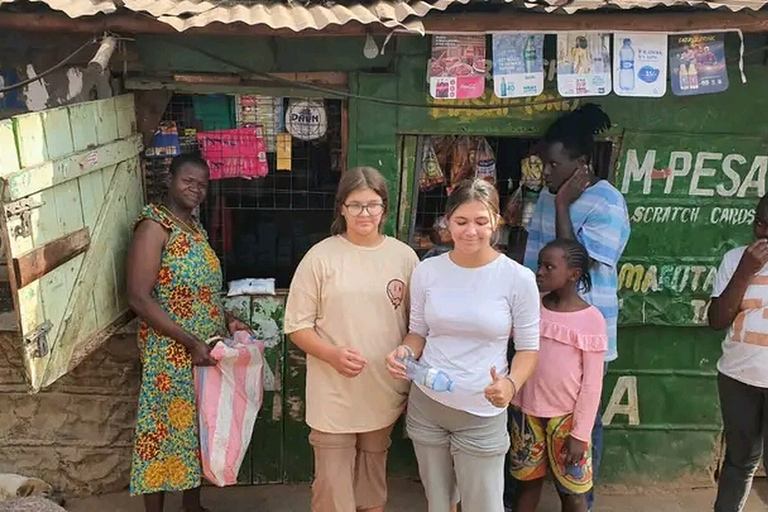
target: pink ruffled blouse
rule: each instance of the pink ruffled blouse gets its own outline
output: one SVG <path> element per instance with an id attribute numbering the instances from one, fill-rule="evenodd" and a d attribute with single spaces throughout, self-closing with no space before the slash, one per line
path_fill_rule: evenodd
<path id="1" fill-rule="evenodd" d="M 600 312 L 592 306 L 578 312 L 557 312 L 549 310 L 542 306 L 540 332 L 541 339 L 538 363 L 533 374 L 511 402 L 528 415 L 543 418 L 552 418 L 574 413 L 572 437 L 586 442 L 591 439 L 591 433 L 599 406 L 604 369 L 604 355 L 608 347 L 606 323 Z"/>

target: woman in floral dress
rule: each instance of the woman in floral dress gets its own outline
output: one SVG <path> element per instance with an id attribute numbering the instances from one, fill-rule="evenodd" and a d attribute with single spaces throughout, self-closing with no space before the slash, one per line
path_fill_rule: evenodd
<path id="1" fill-rule="evenodd" d="M 206 196 L 210 170 L 205 161 L 196 156 L 182 155 L 171 162 L 169 191 L 163 204 L 146 206 L 139 217 L 128 257 L 127 282 L 129 304 L 141 320 L 139 336 L 143 370 L 130 487 L 131 495 L 143 495 L 146 512 L 162 512 L 165 491 L 184 491 L 183 506 L 185 512 L 201 512 L 200 495 L 201 473 L 193 371 L 193 365 L 214 365 L 206 340 L 211 337 L 246 328 L 240 321 L 228 318 L 220 300 L 222 277 L 219 260 L 208 243 L 205 231 L 191 214 Z"/>

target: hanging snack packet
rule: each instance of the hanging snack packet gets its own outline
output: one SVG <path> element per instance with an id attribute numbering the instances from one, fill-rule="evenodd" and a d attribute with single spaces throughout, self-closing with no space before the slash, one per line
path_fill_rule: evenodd
<path id="1" fill-rule="evenodd" d="M 532 154 L 522 159 L 521 164 L 521 184 L 530 190 L 535 191 L 539 191 L 543 185 L 543 164 L 541 159 L 537 154 Z"/>
<path id="2" fill-rule="evenodd" d="M 453 147 L 452 162 L 449 192 L 463 180 L 471 177 L 473 170 L 473 158 L 474 152 L 471 138 L 467 136 L 458 137 Z"/>
<path id="3" fill-rule="evenodd" d="M 485 137 L 479 137 L 475 159 L 475 177 L 489 182 L 494 185 L 496 184 L 496 163 L 495 156 L 492 149 L 487 141 Z"/>
<path id="4" fill-rule="evenodd" d="M 523 210 L 524 203 L 523 202 L 523 188 L 521 184 L 509 198 L 502 215 L 505 222 L 508 226 L 519 226 L 522 224 Z"/>
<path id="5" fill-rule="evenodd" d="M 421 162 L 421 173 L 419 183 L 420 191 L 426 191 L 445 182 L 445 177 L 430 138 L 425 138 L 422 151 Z"/>
<path id="6" fill-rule="evenodd" d="M 430 137 L 433 148 L 437 157 L 438 162 L 442 170 L 446 170 L 449 169 L 449 163 L 452 153 L 453 146 L 455 139 L 453 136 L 434 136 Z"/>

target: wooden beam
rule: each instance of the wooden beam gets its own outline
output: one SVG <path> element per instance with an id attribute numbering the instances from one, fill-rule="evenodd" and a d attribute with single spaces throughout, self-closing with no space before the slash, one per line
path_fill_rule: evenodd
<path id="1" fill-rule="evenodd" d="M 14 273 L 16 280 L 17 290 L 39 279 L 56 268 L 86 251 L 90 245 L 90 236 L 88 228 L 83 228 L 38 247 L 18 257 L 13 259 Z"/>
<path id="2" fill-rule="evenodd" d="M 639 10 L 630 11 L 592 12 L 578 12 L 574 14 L 548 14 L 519 11 L 508 11 L 497 13 L 438 14 L 422 19 L 427 33 L 442 32 L 486 32 L 509 31 L 545 31 L 553 33 L 578 30 L 617 32 L 621 31 L 638 32 L 665 32 L 740 29 L 746 33 L 755 33 L 768 31 L 768 11 L 732 12 L 728 11 L 650 12 Z"/>
<path id="3" fill-rule="evenodd" d="M 257 94 L 267 96 L 313 98 L 342 98 L 342 95 L 336 95 L 330 92 L 321 92 L 303 88 L 284 85 L 278 82 L 264 80 L 260 81 L 249 81 L 243 80 L 239 85 L 225 85 L 206 83 L 175 82 L 171 77 L 137 76 L 126 79 L 124 83 L 125 89 L 129 91 L 148 91 L 163 90 L 186 94 Z M 342 86 L 322 85 L 328 89 L 336 89 L 343 93 L 346 88 Z M 152 129 L 156 129 L 156 124 Z"/>
<path id="4" fill-rule="evenodd" d="M 141 149 L 141 143 L 138 133 L 123 139 L 117 139 L 92 149 L 76 152 L 64 157 L 53 160 L 49 160 L 39 165 L 11 173 L 4 177 L 5 186 L 3 198 L 6 202 L 10 203 L 51 188 L 57 185 L 83 176 L 106 167 L 116 165 L 139 153 Z"/>

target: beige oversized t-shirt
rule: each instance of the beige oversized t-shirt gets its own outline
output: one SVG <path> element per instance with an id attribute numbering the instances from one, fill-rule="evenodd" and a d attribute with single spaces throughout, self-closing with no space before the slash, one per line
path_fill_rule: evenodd
<path id="1" fill-rule="evenodd" d="M 313 327 L 322 339 L 337 346 L 357 349 L 369 363 L 355 379 L 342 376 L 330 365 L 312 356 L 307 355 L 306 401 L 306 422 L 313 429 L 330 433 L 358 433 L 375 431 L 393 424 L 402 412 L 407 394 L 408 383 L 391 378 L 385 367 L 385 356 L 401 343 L 407 332 L 407 318 L 409 311 L 408 287 L 412 272 L 419 260 L 414 251 L 404 243 L 389 237 L 376 247 L 362 247 L 353 244 L 340 235 L 326 239 L 314 246 L 301 261 L 293 278 L 287 300 L 284 329 L 286 334 Z"/>

